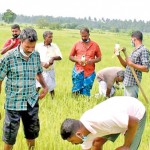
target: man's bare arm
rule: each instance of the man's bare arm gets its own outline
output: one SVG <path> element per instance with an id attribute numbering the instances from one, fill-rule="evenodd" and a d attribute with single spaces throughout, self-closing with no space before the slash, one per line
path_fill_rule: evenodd
<path id="1" fill-rule="evenodd" d="M 129 150 L 135 136 L 136 132 L 138 128 L 139 120 L 136 118 L 132 116 L 129 116 L 128 127 L 128 128 L 125 134 L 125 138 L 123 146 L 118 147 L 116 150 Z"/>
<path id="2" fill-rule="evenodd" d="M 102 150 L 103 149 L 103 145 L 107 142 L 107 139 L 106 138 L 98 137 L 99 138 L 95 138 L 93 142 L 92 150 Z"/>
<path id="3" fill-rule="evenodd" d="M 40 93 L 39 98 L 40 99 L 44 98 L 48 91 L 48 88 L 46 83 L 43 77 L 42 73 L 38 73 L 36 78 L 42 86 L 43 89 L 42 90 Z"/>

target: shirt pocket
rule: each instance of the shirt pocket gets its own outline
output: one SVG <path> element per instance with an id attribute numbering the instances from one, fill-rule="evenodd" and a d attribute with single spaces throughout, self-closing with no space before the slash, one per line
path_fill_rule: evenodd
<path id="1" fill-rule="evenodd" d="M 131 59 L 133 63 L 137 64 L 141 64 L 141 57 L 140 59 L 141 55 L 139 52 L 136 52 L 132 54 Z"/>
<path id="2" fill-rule="evenodd" d="M 10 74 L 8 74 L 8 77 L 10 77 L 13 79 L 22 79 L 24 76 L 23 66 L 15 66 L 11 67 L 10 71 L 11 70 Z M 11 76 L 9 76 L 9 75 L 10 75 Z"/>

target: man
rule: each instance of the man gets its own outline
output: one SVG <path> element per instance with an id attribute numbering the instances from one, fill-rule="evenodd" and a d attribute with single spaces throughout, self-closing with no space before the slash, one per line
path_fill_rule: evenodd
<path id="1" fill-rule="evenodd" d="M 109 97 L 113 96 L 115 92 L 115 88 L 114 84 L 116 81 L 116 84 L 119 84 L 119 82 L 122 82 L 124 78 L 124 72 L 122 68 L 120 67 L 108 67 L 106 68 L 105 68 L 101 70 L 97 73 L 96 77 L 99 83 L 99 94 L 105 96 L 105 97 Z"/>
<path id="2" fill-rule="evenodd" d="M 132 67 L 134 69 L 139 81 L 141 82 L 142 76 L 142 72 L 148 72 L 149 70 L 149 52 L 147 48 L 146 49 L 142 43 L 143 38 L 143 34 L 139 31 L 134 31 L 131 36 L 131 40 L 133 47 L 135 47 L 129 58 L 125 58 L 127 59 L 125 60 L 121 57 L 119 52 L 115 48 L 115 53 L 117 56 L 121 64 L 126 68 L 125 73 L 125 75 L 123 83 L 125 87 L 124 91 L 124 95 L 127 96 L 132 96 L 136 98 L 138 97 L 138 86 L 134 77 L 131 71 L 130 67 Z M 124 50 L 123 48 L 122 50 Z"/>
<path id="3" fill-rule="evenodd" d="M 54 34 L 50 31 L 45 31 L 43 34 L 44 42 L 37 44 L 36 49 L 40 54 L 41 63 L 43 68 L 43 75 L 44 79 L 47 84 L 48 88 L 49 93 L 50 92 L 52 99 L 54 98 L 55 92 L 54 94 L 54 89 L 56 86 L 55 79 L 54 62 L 62 59 L 62 55 L 59 48 L 56 44 L 52 43 L 53 35 Z M 38 89 L 39 90 L 41 86 L 38 81 L 37 83 L 36 81 L 36 86 Z"/>
<path id="4" fill-rule="evenodd" d="M 11 30 L 12 34 L 13 37 L 7 40 L 3 47 L 1 51 L 2 56 L 3 55 L 8 51 L 16 47 L 20 44 L 20 40 L 19 36 L 21 31 L 20 28 L 21 27 L 17 24 L 15 24 L 11 26 Z"/>
<path id="5" fill-rule="evenodd" d="M 104 101 L 96 106 L 94 108 L 87 111 L 83 114 L 80 120 L 71 119 L 67 119 L 62 123 L 61 128 L 61 135 L 63 139 L 68 141 L 72 143 L 73 144 L 81 144 L 83 150 L 102 150 L 103 148 L 104 143 L 105 143 L 109 140 L 114 142 L 116 140 L 120 133 L 124 133 L 124 143 L 119 147 L 115 149 L 118 150 L 138 150 L 139 145 L 141 140 L 145 124 L 146 118 L 146 114 L 144 105 L 137 99 L 133 97 L 127 96 L 117 96 L 115 97 L 110 98 L 106 101 Z"/>
<path id="6" fill-rule="evenodd" d="M 39 108 L 38 103 L 38 99 L 42 99 L 46 94 L 48 90 L 47 86 L 42 75 L 42 68 L 40 62 L 40 58 L 39 53 L 34 51 L 37 38 L 37 34 L 35 30 L 31 28 L 26 28 L 21 32 L 20 37 L 21 41 L 21 45 L 8 52 L 1 61 L 0 66 L 0 94 L 1 92 L 1 87 L 3 79 L 7 76 L 6 85 L 5 91 L 6 91 L 5 113 L 5 117 L 3 131 L 3 141 L 5 142 L 4 146 L 4 150 L 11 150 L 16 141 L 16 138 L 20 123 L 20 119 L 22 119 L 24 130 L 25 138 L 26 138 L 29 149 L 33 149 L 35 144 L 35 138 L 37 138 L 40 130 L 39 123 L 38 112 Z M 39 95 L 36 90 L 36 76 L 41 85 L 42 85 L 43 89 Z"/>
<path id="7" fill-rule="evenodd" d="M 99 47 L 98 44 L 93 41 L 89 38 L 90 34 L 89 33 L 89 29 L 87 28 L 82 28 L 80 31 L 80 33 L 82 40 L 76 43 L 73 47 L 70 54 L 69 59 L 73 62 L 75 62 L 75 66 L 73 70 L 72 76 L 72 80 L 73 84 L 72 93 L 76 95 L 80 94 L 88 96 L 90 96 L 90 91 L 92 88 L 93 83 L 96 75 L 95 74 L 95 63 L 98 63 L 101 59 L 101 52 Z"/>

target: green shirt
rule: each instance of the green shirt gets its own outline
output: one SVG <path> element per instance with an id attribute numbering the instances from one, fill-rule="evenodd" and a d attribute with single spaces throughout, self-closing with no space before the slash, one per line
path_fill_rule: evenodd
<path id="1" fill-rule="evenodd" d="M 12 110 L 27 110 L 27 103 L 32 107 L 34 106 L 38 99 L 38 94 L 36 91 L 36 79 L 35 81 L 36 76 L 38 73 L 42 73 L 42 68 L 40 62 L 40 58 L 39 53 L 34 51 L 31 55 L 30 55 L 28 60 L 24 59 L 18 48 L 19 47 L 16 47 L 7 54 L 0 62 L 0 78 L 1 82 L 5 77 L 7 77 L 6 81 L 6 85 L 5 89 L 6 95 L 5 109 Z"/>

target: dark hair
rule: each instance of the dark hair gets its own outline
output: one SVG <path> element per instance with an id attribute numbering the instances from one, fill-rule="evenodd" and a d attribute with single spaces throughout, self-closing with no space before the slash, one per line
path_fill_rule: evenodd
<path id="1" fill-rule="evenodd" d="M 48 35 L 52 35 L 54 33 L 50 31 L 45 31 L 43 34 L 43 38 L 47 37 Z"/>
<path id="2" fill-rule="evenodd" d="M 138 31 L 134 31 L 133 33 L 132 31 L 131 37 L 135 37 L 137 39 L 141 41 L 143 40 L 143 36 L 142 32 Z"/>
<path id="3" fill-rule="evenodd" d="M 36 31 L 32 28 L 26 28 L 22 30 L 20 34 L 20 38 L 22 42 L 23 41 L 27 39 L 28 40 L 31 42 L 36 42 L 38 40 Z"/>
<path id="4" fill-rule="evenodd" d="M 122 77 L 124 80 L 124 75 L 125 71 L 118 71 L 117 74 L 118 77 Z"/>
<path id="5" fill-rule="evenodd" d="M 11 27 L 11 29 L 19 29 L 20 31 L 20 26 L 17 24 L 13 24 Z"/>
<path id="6" fill-rule="evenodd" d="M 76 133 L 76 132 L 81 126 L 81 122 L 79 120 L 71 119 L 67 118 L 69 119 L 65 119 L 61 126 L 61 132 L 60 130 L 61 134 L 61 136 L 65 141 L 67 139 Z"/>
<path id="7" fill-rule="evenodd" d="M 81 32 L 85 32 L 89 33 L 89 29 L 86 27 L 84 27 L 80 29 L 80 34 Z"/>

